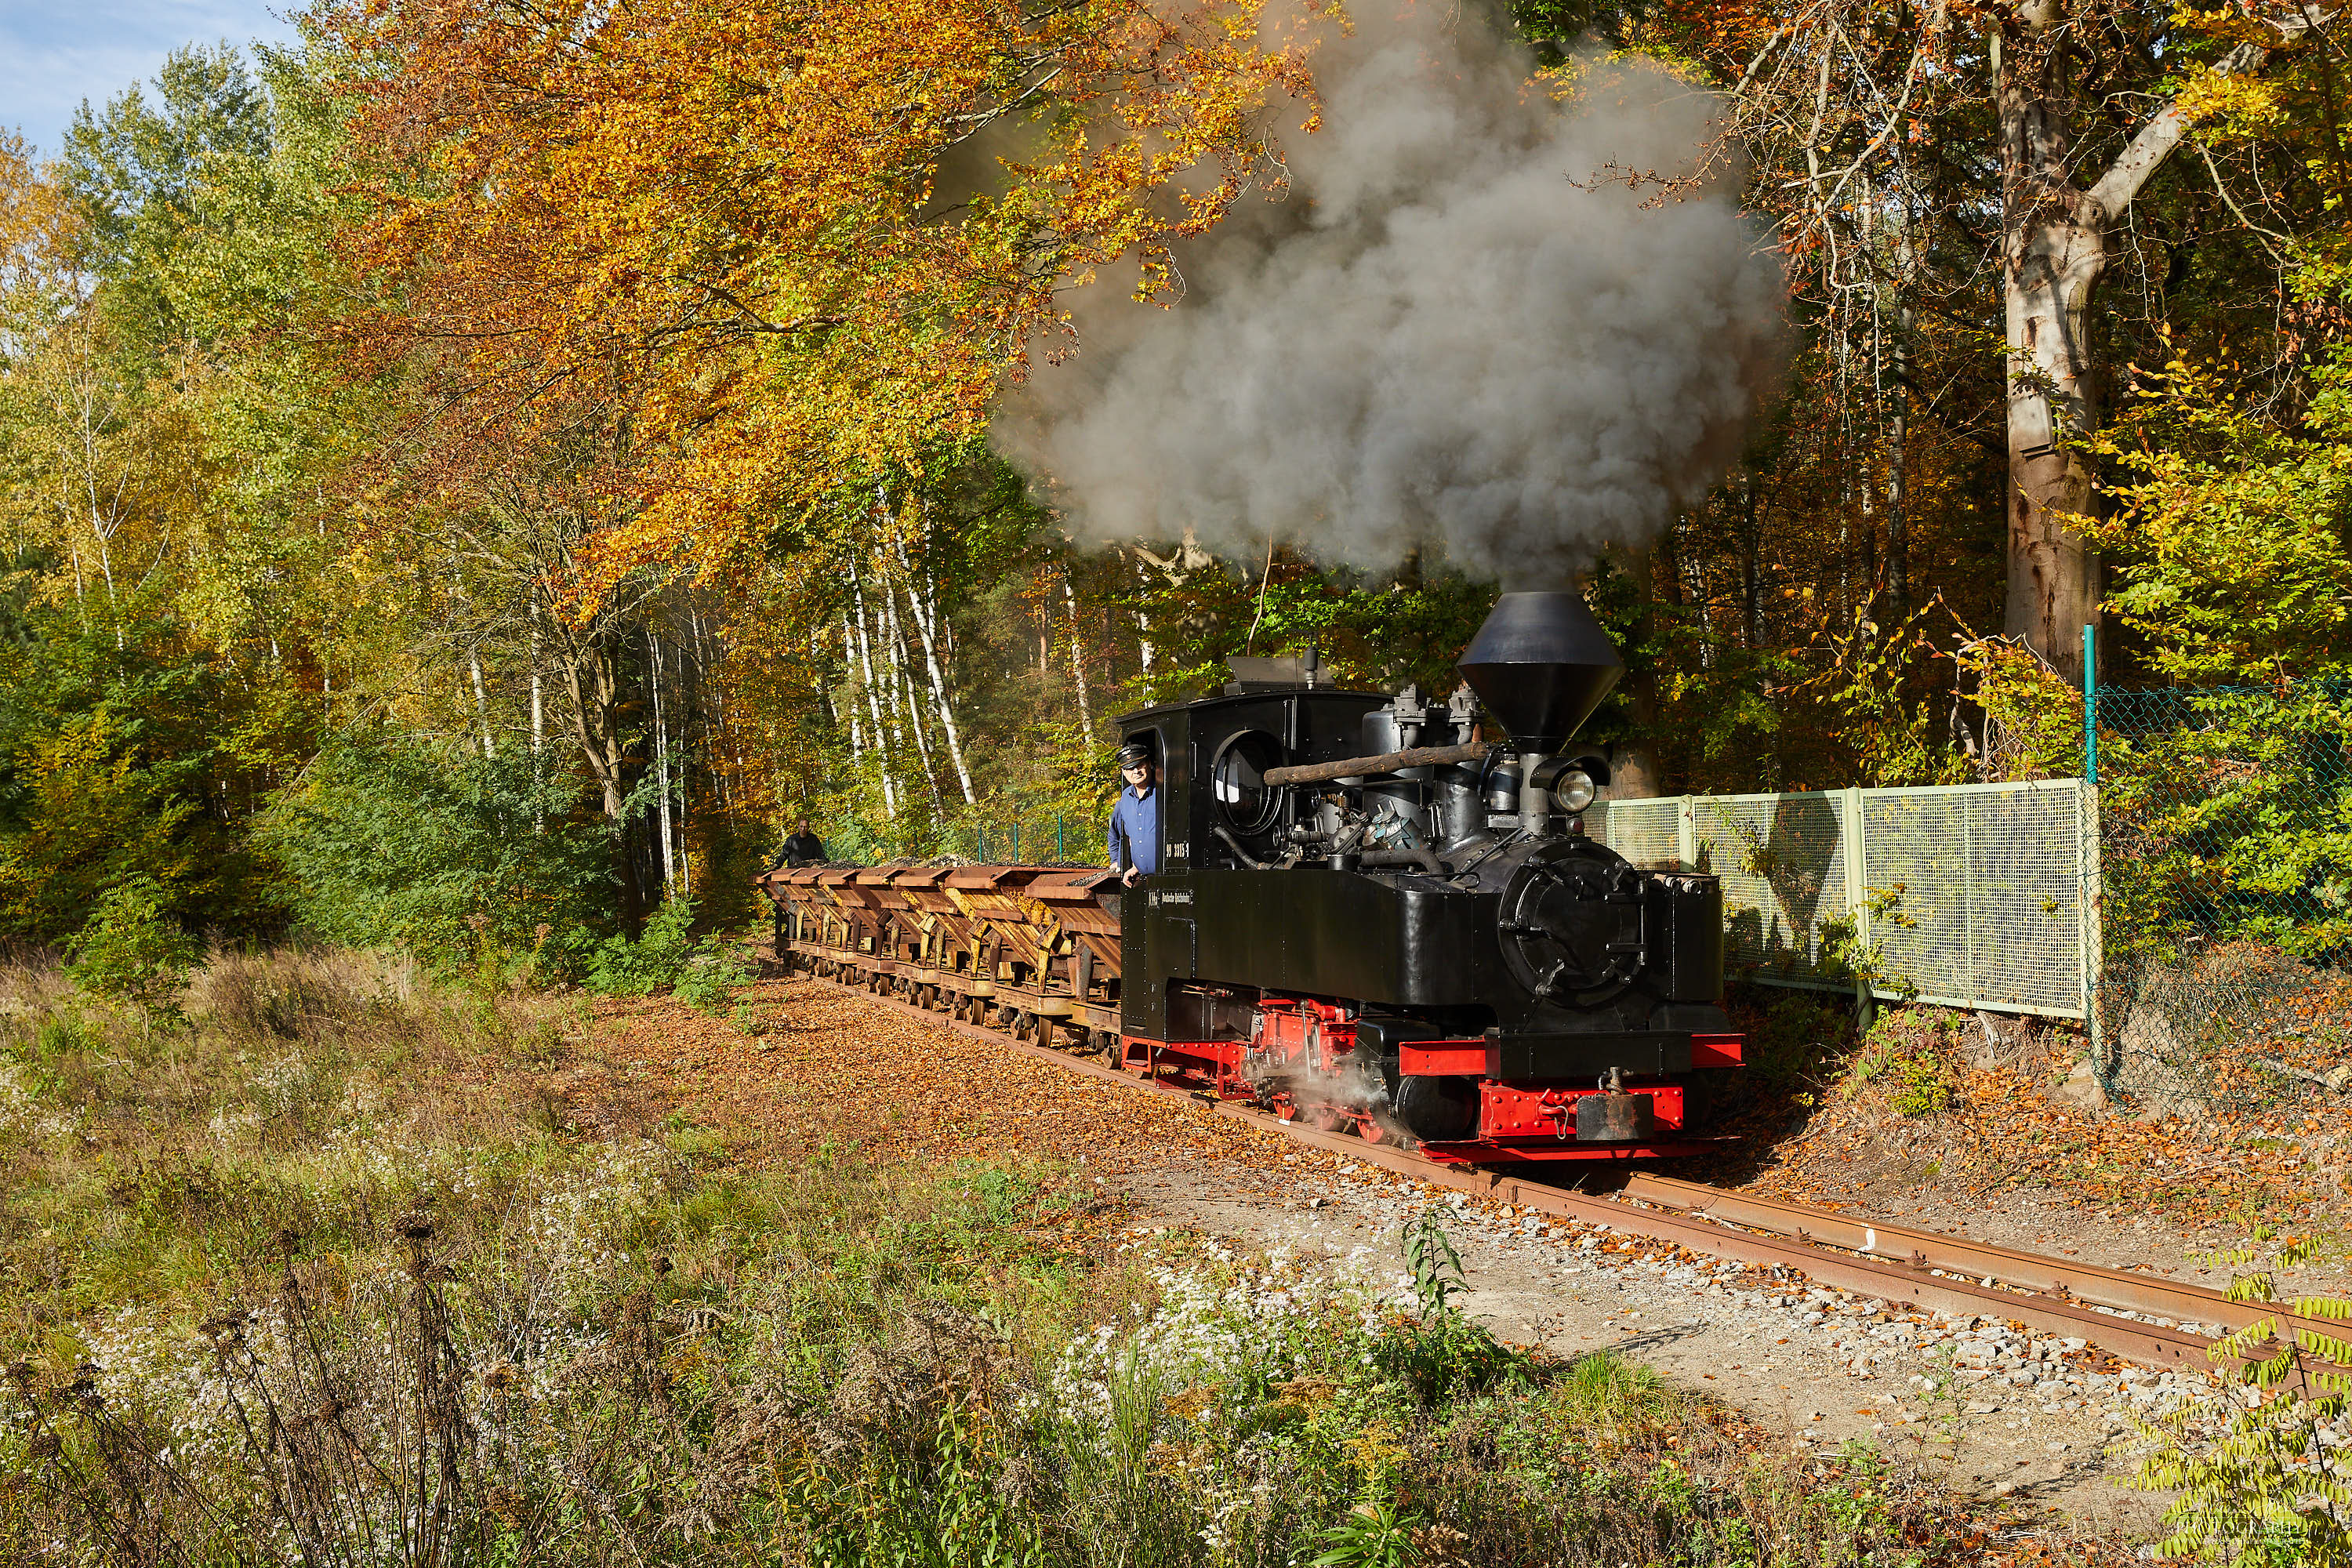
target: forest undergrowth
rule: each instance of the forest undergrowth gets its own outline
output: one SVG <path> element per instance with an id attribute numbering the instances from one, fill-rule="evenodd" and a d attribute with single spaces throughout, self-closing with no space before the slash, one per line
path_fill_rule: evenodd
<path id="1" fill-rule="evenodd" d="M 1956 1202 L 1995 1191 L 2033 1192 L 2094 1216 L 2153 1215 L 2191 1232 L 2292 1225 L 2340 1232 L 2352 1210 L 2352 1140 L 2345 1133 L 2339 1096 L 2308 1073 L 2300 1080 L 2271 1071 L 2262 1096 L 2214 1096 L 2193 1104 L 2111 1098 L 2098 1086 L 2079 1026 L 1924 1005 L 1888 1006 L 1859 1030 L 1844 1000 L 1751 989 L 1741 1010 L 1761 1091 L 1744 1129 L 1752 1134 L 1749 1151 L 1718 1174 L 1800 1198 L 1897 1197 L 1938 1191 Z M 2340 1035 L 2313 1036 L 2323 1050 L 2342 1053 Z M 2238 1052 L 2242 1068 L 2257 1054 Z"/>
<path id="2" fill-rule="evenodd" d="M 1919 1563 L 1988 1561 L 1984 1521 L 1925 1479 L 1859 1448 L 1823 1461 L 1768 1449 L 1737 1416 L 1605 1355 L 1556 1363 L 1498 1342 L 1459 1310 L 1460 1266 L 1434 1222 L 1344 1268 L 1252 1253 L 1160 1226 L 1051 1163 L 884 1164 L 837 1146 L 755 1174 L 734 1164 L 718 1134 L 676 1119 L 642 1135 L 583 1135 L 529 1088 L 582 1039 L 576 1000 L 432 989 L 394 968 L 341 953 L 215 958 L 176 1012 L 158 1016 L 89 1000 L 38 965 L 0 971 L 0 1274 L 8 1305 L 0 1325 L 0 1560 L 28 1563 Z"/>

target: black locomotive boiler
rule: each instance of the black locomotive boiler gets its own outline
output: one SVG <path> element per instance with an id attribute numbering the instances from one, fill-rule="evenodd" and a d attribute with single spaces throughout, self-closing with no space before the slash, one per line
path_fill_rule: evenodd
<path id="1" fill-rule="evenodd" d="M 1324 687 L 1310 660 L 1242 660 L 1223 695 L 1139 711 L 1118 721 L 1124 740 L 1148 742 L 1161 763 L 1160 868 L 1118 900 L 1118 1058 L 1153 1078 L 1381 1141 L 1412 1142 L 1436 1159 L 1493 1163 L 1692 1153 L 1734 1093 L 1742 1046 L 1720 1007 L 1725 937 L 1720 889 L 1712 876 L 1639 868 L 1587 835 L 1580 816 L 1608 776 L 1603 758 L 1573 751 L 1571 739 L 1622 673 L 1618 654 L 1576 593 L 1507 593 L 1458 664 L 1467 687 L 1445 702 Z M 1479 705 L 1505 740 L 1474 741 Z"/>

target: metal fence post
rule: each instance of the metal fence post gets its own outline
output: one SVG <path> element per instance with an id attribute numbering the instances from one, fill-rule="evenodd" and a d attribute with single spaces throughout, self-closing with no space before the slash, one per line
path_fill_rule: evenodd
<path id="1" fill-rule="evenodd" d="M 1011 826 L 1011 836 L 1010 864 L 1019 864 L 1021 859 L 1020 840 L 1020 826 L 1017 820 Z"/>
<path id="2" fill-rule="evenodd" d="M 2078 895 L 2084 1015 L 2091 1064 L 2103 1090 L 2112 1098 L 2116 1091 L 2116 1065 L 2108 1062 L 2098 994 L 2104 976 L 2103 930 L 2100 912 L 2102 873 L 2098 800 L 2098 692 L 2095 624 L 2083 626 L 2083 670 L 2084 769 L 2078 805 Z"/>
<path id="3" fill-rule="evenodd" d="M 2116 1075 L 2122 1063 L 2109 1058 L 2099 997 L 2104 978 L 2103 870 L 2099 795 L 2095 780 L 2085 779 L 2079 784 L 2078 844 L 2080 938 L 2084 1012 L 2091 1062 L 2101 1087 L 2112 1099 L 2116 1092 Z"/>
<path id="4" fill-rule="evenodd" d="M 1868 902 L 1867 859 L 1862 788 L 1853 787 L 1837 792 L 1842 798 L 1842 850 L 1845 862 L 1849 913 L 1853 923 L 1857 1018 L 1864 1027 L 1869 1024 L 1874 1008 L 1875 984 L 1867 957 L 1872 922 Z"/>
<path id="5" fill-rule="evenodd" d="M 2083 628 L 2083 689 L 2084 708 L 2084 778 L 2095 787 L 2098 781 L 2097 734 L 2097 698 L 2095 626 L 2086 623 Z"/>
<path id="6" fill-rule="evenodd" d="M 1055 857 L 1056 864 L 1067 864 L 1065 837 L 1065 819 L 1057 815 L 1055 821 Z"/>

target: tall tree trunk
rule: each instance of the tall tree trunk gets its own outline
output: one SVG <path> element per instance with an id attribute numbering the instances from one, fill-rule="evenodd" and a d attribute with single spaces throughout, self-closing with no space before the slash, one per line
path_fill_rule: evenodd
<path id="1" fill-rule="evenodd" d="M 655 735 L 656 782 L 657 804 L 656 818 L 660 839 L 660 860 L 666 900 L 677 896 L 677 887 L 670 775 L 668 736 L 664 694 L 662 647 L 657 636 L 648 633 L 648 662 Z"/>
<path id="2" fill-rule="evenodd" d="M 1654 667 L 1647 647 L 1654 632 L 1654 564 L 1652 549 L 1611 551 L 1635 589 L 1635 616 L 1632 641 L 1640 648 L 1638 665 L 1630 660 L 1626 685 L 1633 711 L 1633 740 L 1615 748 L 1609 795 L 1612 799 L 1654 798 L 1660 792 L 1661 776 L 1653 738 L 1657 732 L 1657 685 Z"/>
<path id="3" fill-rule="evenodd" d="M 2063 673 L 2078 676 L 2080 628 L 2095 620 L 2099 598 L 2097 561 L 2066 519 L 2089 512 L 2093 476 L 2082 455 L 2064 445 L 2095 430 L 2098 417 L 2087 334 L 2090 299 L 2105 264 L 2105 214 L 2067 175 L 2071 140 L 2063 49 L 2045 37 L 2003 39 L 1997 84 L 2003 198 L 2002 279 L 2007 358 L 2008 564 L 2005 627 Z"/>
<path id="4" fill-rule="evenodd" d="M 1891 399 L 1886 418 L 1887 462 L 1887 522 L 1885 576 L 1892 622 L 1898 625 L 1910 609 L 1908 412 L 1912 394 L 1911 347 L 1916 329 L 1916 300 L 1921 258 L 1914 232 L 1913 195 L 1906 165 L 1898 164 L 1893 249 L 1895 298 L 1886 379 Z"/>
<path id="5" fill-rule="evenodd" d="M 877 691 L 861 577 L 853 559 L 850 565 L 859 668 L 879 765 L 878 769 L 887 818 L 895 822 L 897 810 L 896 785 L 892 772 L 896 762 L 890 731 L 885 725 L 881 700 Z"/>
<path id="6" fill-rule="evenodd" d="M 923 715 L 923 705 L 916 699 L 908 652 L 908 639 L 898 615 L 897 593 L 887 572 L 877 582 L 881 590 L 890 649 L 890 661 L 895 703 L 903 703 L 924 778 L 934 805 L 935 817 L 942 820 L 946 815 L 945 802 L 939 785 L 936 765 Z"/>
<path id="7" fill-rule="evenodd" d="M 1741 601 L 1742 635 L 1748 651 L 1760 651 L 1764 646 L 1763 594 L 1761 562 L 1761 524 L 1753 473 L 1743 469 L 1740 487 L 1743 529 L 1740 539 Z"/>
<path id="8" fill-rule="evenodd" d="M 467 649 L 467 662 L 476 706 L 482 749 L 485 758 L 494 760 L 496 755 L 495 742 L 488 712 L 486 685 L 478 647 Z"/>
<path id="9" fill-rule="evenodd" d="M 634 935 L 641 927 L 644 910 L 644 891 L 627 834 L 625 758 L 617 719 L 621 693 L 618 672 L 604 637 L 593 633 L 569 640 L 563 654 L 563 672 L 582 756 L 601 791 L 603 811 L 614 838 L 621 885 L 622 920 L 625 931 Z"/>
<path id="10" fill-rule="evenodd" d="M 544 683 L 542 659 L 542 638 L 540 627 L 540 612 L 534 590 L 529 607 L 530 671 L 530 704 L 532 752 L 536 758 L 543 751 L 545 736 Z"/>
<path id="11" fill-rule="evenodd" d="M 2193 121 L 2175 104 L 2147 121 L 2108 168 L 2085 189 L 2069 178 L 2071 93 L 2065 79 L 2065 33 L 2011 22 L 1993 40 L 2003 196 L 2002 275 L 2008 371 L 2008 589 L 2004 626 L 2069 678 L 2080 677 L 2080 631 L 2097 620 L 2099 563 L 2065 520 L 2089 513 L 2094 497 L 2089 466 L 2063 443 L 2086 437 L 2096 426 L 2099 410 L 2087 331 L 2091 299 L 2107 261 L 2106 237 L 2147 182 L 2184 140 Z M 2241 73 L 2266 58 L 2263 47 L 2244 43 L 2216 66 L 2219 74 Z"/>
<path id="12" fill-rule="evenodd" d="M 848 700 L 841 705 L 849 714 L 849 766 L 859 774 L 866 771 L 866 721 L 858 713 L 858 694 L 854 687 L 857 673 L 848 665 L 853 654 L 856 654 L 856 641 L 849 633 L 849 616 L 842 616 L 842 684 L 852 688 Z"/>
<path id="13" fill-rule="evenodd" d="M 1069 625 L 1070 639 L 1070 661 L 1083 732 L 1090 745 L 1095 739 L 1095 731 L 1081 651 L 1081 635 L 1076 601 L 1066 569 L 1062 574 L 1062 587 Z"/>
<path id="14" fill-rule="evenodd" d="M 915 624 L 924 654 L 926 672 L 933 704 L 957 777 L 964 804 L 970 807 L 976 799 L 940 658 L 940 639 L 935 633 L 935 619 L 929 595 L 919 595 L 915 591 L 914 575 L 902 539 L 896 542 L 899 563 L 906 574 L 908 616 Z"/>

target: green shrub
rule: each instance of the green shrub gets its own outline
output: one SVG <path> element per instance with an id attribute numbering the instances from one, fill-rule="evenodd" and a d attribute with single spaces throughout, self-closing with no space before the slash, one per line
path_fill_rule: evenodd
<path id="1" fill-rule="evenodd" d="M 152 1012 L 174 1007 L 198 955 L 196 943 L 172 912 L 168 892 L 152 879 L 135 878 L 106 894 L 89 921 L 68 944 L 68 971 L 78 985 L 89 992 Z"/>
<path id="2" fill-rule="evenodd" d="M 2231 1398 L 2227 1424 L 2218 1441 L 2192 1436 L 2193 1406 L 2175 1414 L 2167 1428 L 2143 1426 L 2156 1446 L 2141 1465 L 2134 1484 L 2176 1493 L 2164 1516 L 2172 1532 L 2157 1547 L 2159 1557 L 2242 1564 L 2246 1568 L 2346 1568 L 2352 1563 L 2352 1468 L 2342 1448 L 2323 1441 L 2323 1429 L 2344 1415 L 2352 1399 L 2352 1332 L 2284 1328 L 2276 1316 L 2262 1318 L 2223 1338 L 2209 1352 L 2244 1398 Z M 2341 1324 L 2352 1322 L 2352 1301 L 2336 1296 L 2280 1300 L 2275 1270 L 2310 1266 L 2343 1244 L 2308 1235 L 2278 1246 L 2268 1267 L 2234 1276 L 2229 1294 L 2235 1300 L 2270 1303 L 2306 1319 Z M 2205 1261 L 2241 1269 L 2255 1262 L 2273 1237 L 2260 1232 L 2246 1247 Z"/>
<path id="3" fill-rule="evenodd" d="M 566 775 L 548 776 L 528 752 L 509 751 L 493 759 L 449 752 L 381 730 L 339 740 L 320 753 L 302 791 L 274 808 L 267 824 L 267 841 L 296 876 L 298 921 L 309 933 L 333 943 L 366 949 L 404 949 L 444 975 L 559 963 L 577 947 L 572 934 L 610 924 L 615 901 L 612 840 L 600 823 L 571 820 L 578 792 Z"/>

